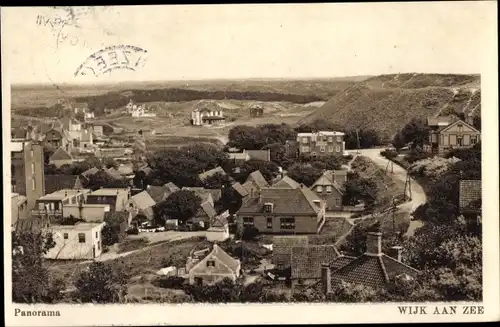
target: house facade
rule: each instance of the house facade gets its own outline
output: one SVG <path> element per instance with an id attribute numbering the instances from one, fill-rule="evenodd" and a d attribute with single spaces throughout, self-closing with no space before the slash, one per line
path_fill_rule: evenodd
<path id="1" fill-rule="evenodd" d="M 326 204 L 326 211 L 341 211 L 343 208 L 342 199 L 344 191 L 343 186 L 346 180 L 347 175 L 346 171 L 334 170 L 336 171 L 325 171 L 321 177 L 311 186 L 311 190 L 317 194 Z"/>
<path id="2" fill-rule="evenodd" d="M 215 125 L 226 122 L 224 115 L 223 110 L 219 108 L 214 110 L 206 108 L 197 108 L 192 111 L 191 121 L 192 125 L 196 126 L 211 125 Z"/>
<path id="3" fill-rule="evenodd" d="M 289 188 L 262 188 L 259 192 L 259 194 L 247 199 L 236 214 L 236 221 L 239 228 L 250 227 L 254 227 L 262 233 L 289 234 L 314 234 L 318 233 L 324 223 L 325 215 L 325 206 L 322 200 L 305 186 L 301 185 L 301 187 L 295 189 Z"/>
<path id="4" fill-rule="evenodd" d="M 251 118 L 252 117 L 259 117 L 263 116 L 264 112 L 264 108 L 260 105 L 253 105 L 249 110 Z"/>
<path id="5" fill-rule="evenodd" d="M 86 196 L 92 191 L 88 189 L 62 189 L 57 191 L 43 196 L 36 200 L 35 208 L 31 212 L 32 216 L 63 216 L 63 210 L 64 206 L 69 205 L 79 205 L 84 204 L 86 200 Z"/>
<path id="6" fill-rule="evenodd" d="M 206 237 L 208 241 L 213 242 L 222 242 L 226 240 L 230 237 L 229 230 L 229 224 L 227 219 L 229 216 L 229 211 L 225 211 L 225 212 L 215 217 L 210 223 L 210 228 L 206 232 Z"/>
<path id="7" fill-rule="evenodd" d="M 70 260 L 93 259 L 99 257 L 102 252 L 102 230 L 105 226 L 105 222 L 97 223 L 81 223 L 81 222 L 74 225 L 54 225 L 49 227 L 48 229 L 52 234 L 55 246 L 48 251 L 44 256 L 45 258 L 50 259 Z"/>
<path id="8" fill-rule="evenodd" d="M 318 131 L 320 132 L 304 133 L 298 133 L 297 138 L 299 155 L 307 157 L 309 156 L 313 157 L 330 156 L 334 155 L 338 156 L 342 156 L 345 150 L 344 133 L 335 131 Z"/>
<path id="9" fill-rule="evenodd" d="M 125 211 L 127 203 L 131 196 L 130 189 L 126 188 L 102 188 L 88 194 L 86 203 L 91 204 L 109 204 L 111 212 L 118 212 Z"/>
<path id="10" fill-rule="evenodd" d="M 212 251 L 205 257 L 201 260 L 196 262 L 191 258 L 188 258 L 188 261 L 186 265 L 186 272 L 187 272 L 190 284 L 200 285 L 210 285 L 221 281 L 226 278 L 235 281 L 240 277 L 241 264 L 239 260 L 233 258 L 223 250 L 216 244 L 214 244 Z"/>
<path id="11" fill-rule="evenodd" d="M 430 129 L 429 136 L 429 144 L 426 148 L 427 151 L 440 154 L 453 149 L 470 148 L 481 141 L 481 132 L 470 124 L 461 120 L 453 120 L 447 117 L 440 117 L 436 118 L 428 118 L 428 125 Z"/>
<path id="12" fill-rule="evenodd" d="M 11 225 L 15 225 L 18 219 L 24 219 L 28 218 L 29 213 L 27 203 L 27 197 L 16 193 L 11 193 Z"/>
<path id="13" fill-rule="evenodd" d="M 45 135 L 44 139 L 44 143 L 55 148 L 62 148 L 68 151 L 69 151 L 72 145 L 66 134 L 64 133 L 62 129 L 52 128 L 46 132 Z"/>

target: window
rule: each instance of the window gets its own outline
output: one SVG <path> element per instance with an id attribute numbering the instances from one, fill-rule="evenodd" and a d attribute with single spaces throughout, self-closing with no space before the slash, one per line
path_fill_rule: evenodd
<path id="1" fill-rule="evenodd" d="M 337 146 L 336 148 L 336 152 L 340 152 L 340 146 Z"/>
<path id="2" fill-rule="evenodd" d="M 101 250 L 101 241 L 99 241 L 98 244 L 98 250 Z"/>
<path id="3" fill-rule="evenodd" d="M 320 147 L 320 152 L 325 152 L 325 147 L 323 146 Z"/>
<path id="4" fill-rule="evenodd" d="M 337 136 L 336 138 L 337 142 L 341 142 L 342 140 L 341 136 Z"/>
<path id="5" fill-rule="evenodd" d="M 98 232 L 96 232 L 95 235 L 96 239 L 98 239 Z"/>
<path id="6" fill-rule="evenodd" d="M 83 233 L 78 233 L 78 237 L 79 243 L 84 243 L 86 242 L 85 238 L 85 234 Z"/>
<path id="7" fill-rule="evenodd" d="M 473 145 L 477 143 L 477 138 L 476 136 L 472 136 L 471 134 L 470 139 L 470 143 Z"/>
<path id="8" fill-rule="evenodd" d="M 285 229 L 290 230 L 295 229 L 295 218 L 291 217 L 292 218 L 281 218 L 280 221 L 280 227 L 281 229 Z"/>
<path id="9" fill-rule="evenodd" d="M 33 158 L 34 156 L 34 152 L 32 148 L 30 151 L 30 157 Z"/>
<path id="10" fill-rule="evenodd" d="M 333 152 L 334 149 L 333 146 L 329 146 L 328 148 L 328 152 Z"/>
<path id="11" fill-rule="evenodd" d="M 303 144 L 307 144 L 308 142 L 308 138 L 306 137 L 302 137 L 302 142 Z"/>
<path id="12" fill-rule="evenodd" d="M 323 187 L 320 185 L 316 187 L 318 188 L 316 189 L 318 193 L 322 193 L 323 191 Z"/>
<path id="13" fill-rule="evenodd" d="M 309 147 L 307 146 L 303 146 L 302 148 L 302 152 L 309 152 Z"/>
<path id="14" fill-rule="evenodd" d="M 209 267 L 215 267 L 215 261 L 213 260 L 207 260 L 206 264 L 208 268 Z"/>
<path id="15" fill-rule="evenodd" d="M 68 233 L 64 233 L 63 236 L 64 239 L 67 240 L 69 236 Z"/>
<path id="16" fill-rule="evenodd" d="M 459 123 L 458 125 L 457 123 L 458 131 L 461 132 L 463 131 L 463 125 Z"/>
<path id="17" fill-rule="evenodd" d="M 459 135 L 458 137 L 457 135 L 457 145 L 462 146 L 463 144 L 463 137 Z"/>
<path id="18" fill-rule="evenodd" d="M 246 227 L 253 227 L 254 225 L 254 218 L 252 217 L 243 217 L 243 226 Z"/>
<path id="19" fill-rule="evenodd" d="M 33 174 L 35 174 L 35 163 L 31 163 L 32 173 Z"/>
<path id="20" fill-rule="evenodd" d="M 326 191 L 327 193 L 331 193 L 332 191 L 332 186 L 326 186 Z"/>
<path id="21" fill-rule="evenodd" d="M 264 206 L 264 212 L 268 213 L 272 213 L 273 211 L 273 204 L 271 203 L 266 203 Z"/>
<path id="22" fill-rule="evenodd" d="M 272 229 L 273 225 L 272 227 L 273 224 L 272 223 L 272 217 L 268 217 L 267 220 L 267 227 L 268 229 Z"/>
<path id="23" fill-rule="evenodd" d="M 333 142 L 333 137 L 329 136 L 328 138 L 328 142 Z"/>
<path id="24" fill-rule="evenodd" d="M 336 198 L 336 206 L 340 206 L 340 198 Z"/>
<path id="25" fill-rule="evenodd" d="M 36 189 L 36 185 L 35 178 L 32 178 L 32 190 L 35 190 Z"/>

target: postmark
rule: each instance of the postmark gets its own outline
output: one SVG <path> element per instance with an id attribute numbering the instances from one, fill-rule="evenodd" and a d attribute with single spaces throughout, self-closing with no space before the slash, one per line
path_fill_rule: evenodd
<path id="1" fill-rule="evenodd" d="M 96 52 L 89 56 L 78 68 L 73 75 L 76 77 L 80 75 L 93 75 L 97 77 L 101 75 L 112 71 L 121 69 L 134 71 L 144 66 L 147 61 L 147 51 L 139 47 L 128 45 L 116 45 L 107 47 Z"/>

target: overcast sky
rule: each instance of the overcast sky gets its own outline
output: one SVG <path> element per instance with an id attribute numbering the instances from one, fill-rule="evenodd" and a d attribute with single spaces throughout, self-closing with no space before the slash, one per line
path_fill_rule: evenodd
<path id="1" fill-rule="evenodd" d="M 58 24 L 57 19 L 67 17 L 67 11 L 48 7 L 32 8 L 2 8 L 2 56 L 9 71 L 9 80 L 13 83 L 73 83 L 166 80 L 269 78 L 309 78 L 380 74 L 406 72 L 453 73 L 480 73 L 482 65 L 480 58 L 494 29 L 496 7 L 486 2 L 420 3 L 281 5 L 175 6 L 100 7 L 93 10 L 77 8 L 76 12 L 78 27 Z M 146 64 L 135 71 L 119 70 L 100 76 L 74 76 L 75 71 L 93 53 L 107 46 L 123 44 L 137 46 L 148 51 Z M 53 27 L 37 16 L 51 19 Z"/>

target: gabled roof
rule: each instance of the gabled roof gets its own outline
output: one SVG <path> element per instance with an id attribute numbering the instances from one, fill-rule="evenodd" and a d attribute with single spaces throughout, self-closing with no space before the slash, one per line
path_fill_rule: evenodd
<path id="1" fill-rule="evenodd" d="M 244 197 L 248 195 L 250 193 L 239 183 L 237 182 L 232 185 L 232 186 L 235 191 L 242 197 Z"/>
<path id="2" fill-rule="evenodd" d="M 180 188 L 172 182 L 171 182 L 164 184 L 164 187 L 171 193 L 173 193 L 180 190 Z"/>
<path id="3" fill-rule="evenodd" d="M 459 185 L 459 206 L 461 211 L 475 212 L 480 213 L 482 208 L 481 207 L 482 193 L 481 184 L 481 180 L 460 180 Z"/>
<path id="4" fill-rule="evenodd" d="M 213 256 L 220 260 L 225 265 L 233 271 L 236 272 L 240 265 L 240 264 L 239 260 L 233 258 L 221 248 L 216 244 L 214 244 L 213 248 L 209 255 L 209 256 Z"/>
<path id="5" fill-rule="evenodd" d="M 148 208 L 153 207 L 156 203 L 150 195 L 145 191 L 143 191 L 131 197 L 131 200 L 136 204 L 139 209 L 144 210 Z"/>
<path id="6" fill-rule="evenodd" d="M 224 227 L 228 224 L 228 220 L 227 219 L 229 216 L 229 211 L 227 210 L 221 214 L 216 216 L 212 219 L 211 226 L 212 227 Z"/>
<path id="7" fill-rule="evenodd" d="M 60 174 L 56 175 L 44 175 L 45 183 L 45 194 L 50 194 L 57 191 L 64 189 L 79 189 L 83 188 L 80 180 L 78 175 L 65 175 Z"/>
<path id="8" fill-rule="evenodd" d="M 244 150 L 244 153 L 248 154 L 249 160 L 257 160 L 269 162 L 271 160 L 270 155 L 270 149 L 266 149 L 268 150 Z"/>
<path id="9" fill-rule="evenodd" d="M 265 178 L 263 177 L 262 173 L 258 170 L 253 172 L 247 177 L 245 184 L 250 181 L 254 182 L 259 188 L 266 187 L 270 186 L 269 185 Z"/>
<path id="10" fill-rule="evenodd" d="M 273 188 L 290 188 L 294 189 L 300 187 L 300 184 L 291 178 L 287 176 L 284 176 L 282 179 L 272 185 Z"/>
<path id="11" fill-rule="evenodd" d="M 471 129 L 475 132 L 480 133 L 480 131 L 478 130 L 473 126 L 459 119 L 460 120 L 457 120 L 444 127 L 439 129 L 438 132 L 440 133 L 451 128 L 456 125 L 460 123 L 466 126 Z"/>
<path id="12" fill-rule="evenodd" d="M 342 196 L 343 193 L 343 188 L 339 185 L 337 181 L 335 181 L 335 175 L 339 175 L 344 174 L 342 170 L 338 170 L 334 171 L 328 170 L 323 173 L 315 182 L 311 187 L 311 188 L 315 188 L 317 186 L 331 186 L 335 188 Z"/>
<path id="13" fill-rule="evenodd" d="M 291 254 L 292 247 L 301 246 L 305 246 L 309 244 L 309 239 L 307 235 L 302 235 L 298 236 L 294 235 L 295 236 L 273 236 L 273 255 L 282 255 L 286 254 L 287 255 Z"/>
<path id="14" fill-rule="evenodd" d="M 244 202 L 239 212 L 244 213 L 258 213 L 263 212 L 265 203 L 273 203 L 273 214 L 306 215 L 317 215 L 320 209 L 313 201 L 321 201 L 319 197 L 305 186 L 300 187 L 295 189 L 275 188 L 262 188 L 260 191 L 260 197 L 251 198 Z"/>
<path id="15" fill-rule="evenodd" d="M 334 245 L 308 245 L 306 246 L 295 246 L 291 248 L 291 278 L 319 279 L 321 276 L 321 263 L 328 263 L 335 260 L 340 254 Z"/>
<path id="16" fill-rule="evenodd" d="M 73 159 L 71 155 L 65 150 L 61 147 L 59 147 L 49 159 L 49 161 L 58 160 L 71 160 Z"/>
<path id="17" fill-rule="evenodd" d="M 209 177 L 213 176 L 218 173 L 223 174 L 221 175 L 226 175 L 226 174 L 222 167 L 218 166 L 210 170 L 199 174 L 198 176 L 201 181 L 203 181 L 207 179 Z"/>
<path id="18" fill-rule="evenodd" d="M 113 167 L 110 168 L 105 170 L 106 173 L 111 177 L 115 179 L 122 179 L 122 175 L 120 174 L 118 170 L 117 170 Z"/>
<path id="19" fill-rule="evenodd" d="M 93 167 L 85 171 L 81 174 L 82 176 L 88 179 L 91 176 L 97 173 L 98 171 L 99 173 L 99 169 L 95 167 Z"/>
<path id="20" fill-rule="evenodd" d="M 457 119 L 456 117 L 447 115 L 449 116 L 428 117 L 427 120 L 427 125 L 430 126 L 446 126 L 450 124 L 455 120 Z"/>
<path id="21" fill-rule="evenodd" d="M 406 265 L 383 253 L 378 256 L 368 255 L 364 254 L 354 259 L 347 259 L 344 257 L 340 257 L 342 261 L 347 262 L 347 263 L 331 272 L 332 283 L 338 283 L 342 281 L 352 283 L 361 284 L 375 288 L 383 287 L 389 280 L 393 276 L 405 274 L 415 277 L 418 272 L 419 271 L 407 265 Z M 335 261 L 332 262 L 335 266 Z"/>
<path id="22" fill-rule="evenodd" d="M 193 192 L 195 195 L 201 198 L 201 203 L 206 202 L 210 200 L 214 201 L 212 194 L 209 190 L 202 187 L 183 187 L 182 190 L 185 190 Z"/>
<path id="23" fill-rule="evenodd" d="M 121 175 L 132 175 L 134 171 L 133 168 L 132 164 L 120 164 L 117 170 Z"/>
<path id="24" fill-rule="evenodd" d="M 146 191 L 157 204 L 162 202 L 168 197 L 167 192 L 168 194 L 168 190 L 163 186 L 155 186 L 151 185 L 149 186 L 148 186 Z"/>
<path id="25" fill-rule="evenodd" d="M 12 128 L 11 131 L 11 137 L 14 138 L 23 138 L 21 139 L 27 138 L 28 131 L 25 129 L 21 127 L 17 128 Z"/>
<path id="26" fill-rule="evenodd" d="M 206 201 L 206 202 L 201 203 L 200 208 L 201 206 L 201 209 L 209 218 L 210 219 L 214 218 L 217 214 L 214 207 L 211 202 Z"/>

